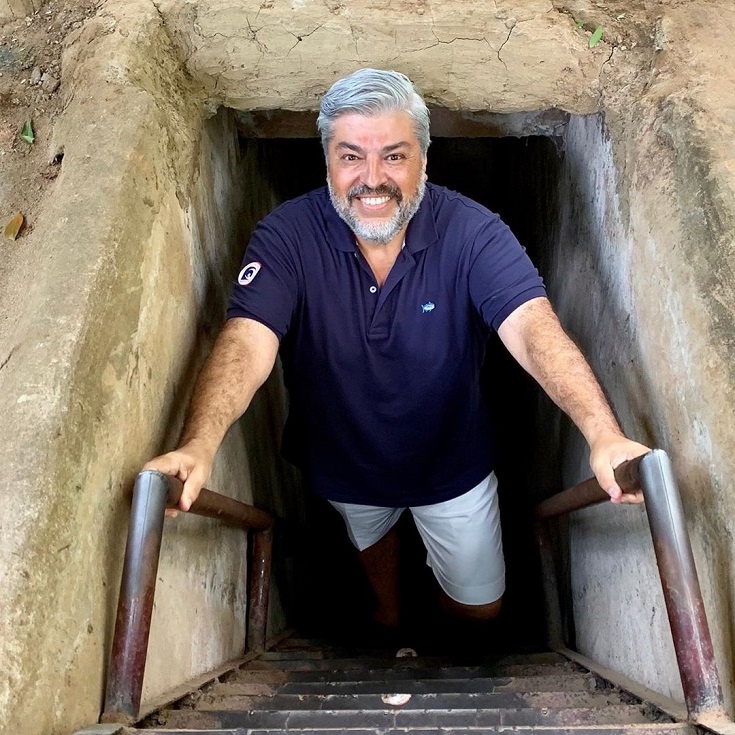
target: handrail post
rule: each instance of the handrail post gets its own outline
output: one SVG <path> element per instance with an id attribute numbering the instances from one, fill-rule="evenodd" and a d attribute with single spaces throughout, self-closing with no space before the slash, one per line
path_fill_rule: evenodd
<path id="1" fill-rule="evenodd" d="M 543 588 L 546 607 L 546 625 L 547 643 L 552 649 L 564 646 L 562 620 L 558 582 L 553 554 L 553 548 L 547 520 L 535 521 L 534 528 L 534 533 L 540 558 Z"/>
<path id="2" fill-rule="evenodd" d="M 162 475 L 148 472 L 139 474 L 135 482 L 125 558 L 113 640 L 112 654 L 104 707 L 100 722 L 120 722 L 131 724 L 136 720 L 140 704 L 156 582 L 165 512 L 168 494 L 168 484 Z"/>
<path id="3" fill-rule="evenodd" d="M 100 722 L 131 724 L 137 721 L 140 705 L 166 507 L 176 507 L 184 487 L 179 479 L 154 470 L 145 470 L 136 476 L 123 572 L 104 707 Z M 247 638 L 250 650 L 263 651 L 265 646 L 274 518 L 271 514 L 202 487 L 197 500 L 190 506 L 189 513 L 217 519 L 226 524 L 254 532 Z"/>
<path id="4" fill-rule="evenodd" d="M 640 475 L 646 509 L 681 677 L 685 700 L 690 719 L 697 720 L 703 715 L 719 715 L 724 709 L 723 698 L 710 634 L 680 496 L 668 456 L 661 450 L 653 450 L 640 461 Z"/>
<path id="5" fill-rule="evenodd" d="M 248 613 L 247 652 L 261 652 L 265 650 L 269 593 L 270 584 L 273 529 L 271 527 L 253 532 L 252 552 L 250 576 L 250 596 Z"/>

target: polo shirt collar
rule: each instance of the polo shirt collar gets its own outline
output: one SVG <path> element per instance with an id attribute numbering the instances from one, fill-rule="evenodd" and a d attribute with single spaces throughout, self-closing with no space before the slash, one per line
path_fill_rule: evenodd
<path id="1" fill-rule="evenodd" d="M 425 249 L 439 240 L 439 235 L 435 224 L 432 185 L 427 183 L 426 192 L 418 211 L 409 223 L 405 239 L 405 247 L 408 252 L 413 254 Z M 327 228 L 327 239 L 330 245 L 339 251 L 354 252 L 356 247 L 354 234 L 349 227 L 339 216 L 332 204 L 326 187 L 324 187 L 324 206 Z"/>

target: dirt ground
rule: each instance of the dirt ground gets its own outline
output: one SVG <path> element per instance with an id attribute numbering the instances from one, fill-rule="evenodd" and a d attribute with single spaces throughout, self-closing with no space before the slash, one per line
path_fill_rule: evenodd
<path id="1" fill-rule="evenodd" d="M 61 83 L 61 55 L 67 37 L 96 12 L 101 0 L 52 0 L 32 15 L 22 19 L 0 22 L 0 228 L 4 228 L 8 221 L 19 212 L 24 215 L 26 223 L 16 242 L 0 236 L 0 254 L 9 247 L 22 247 L 24 235 L 32 231 L 35 216 L 39 203 L 58 174 L 60 160 L 49 151 L 49 141 L 55 117 L 63 110 L 69 92 Z M 32 145 L 26 142 L 19 136 L 26 121 L 31 121 L 35 140 Z"/>
<path id="2" fill-rule="evenodd" d="M 0 231 L 19 212 L 24 215 L 25 223 L 16 243 L 0 235 L 0 254 L 6 247 L 22 247 L 23 237 L 32 231 L 39 203 L 58 175 L 60 159 L 49 145 L 54 120 L 68 102 L 73 91 L 65 87 L 62 77 L 61 57 L 65 45 L 88 18 L 96 13 L 104 0 L 50 0 L 34 13 L 24 18 L 0 22 Z M 624 52 L 649 44 L 654 40 L 649 14 L 637 3 L 612 0 L 607 3 L 595 3 L 593 10 L 586 2 L 557 3 L 557 10 L 573 17 L 581 33 L 591 34 L 598 24 L 604 24 L 605 31 L 604 40 L 617 50 Z M 26 121 L 31 122 L 35 140 L 32 145 L 26 142 L 19 136 Z M 94 148 L 94 141 L 89 141 L 90 149 Z"/>

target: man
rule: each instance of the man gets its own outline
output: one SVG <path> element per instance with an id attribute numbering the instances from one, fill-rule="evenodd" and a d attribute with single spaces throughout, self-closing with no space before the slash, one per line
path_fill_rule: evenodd
<path id="1" fill-rule="evenodd" d="M 184 480 L 180 508 L 187 511 L 209 476 L 214 456 L 228 428 L 247 408 L 256 390 L 268 377 L 280 348 L 291 406 L 282 444 L 284 455 L 301 466 L 313 491 L 329 500 L 341 514 L 379 601 L 375 621 L 394 628 L 399 623 L 394 524 L 403 510 L 410 507 L 428 553 L 428 560 L 450 609 L 470 619 L 487 620 L 498 614 L 504 589 L 504 571 L 497 503 L 493 437 L 480 394 L 479 375 L 489 330 L 494 329 L 513 356 L 571 418 L 589 443 L 591 468 L 613 502 L 640 502 L 641 498 L 622 494 L 615 482 L 613 468 L 648 449 L 624 437 L 584 357 L 565 334 L 546 298 L 542 281 L 515 238 L 497 216 L 462 195 L 425 183 L 430 114 L 408 78 L 395 72 L 364 69 L 336 82 L 323 98 L 318 123 L 327 163 L 328 186 L 282 205 L 261 222 L 254 233 L 228 309 L 229 318 L 198 381 L 179 449 L 146 465 Z"/>

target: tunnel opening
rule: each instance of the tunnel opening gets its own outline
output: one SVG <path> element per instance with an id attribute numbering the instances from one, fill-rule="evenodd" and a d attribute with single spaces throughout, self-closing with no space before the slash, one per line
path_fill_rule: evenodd
<path id="1" fill-rule="evenodd" d="M 286 623 L 312 634 L 349 637 L 367 625 L 374 601 L 337 513 L 326 504 L 299 491 L 292 470 L 275 456 L 286 403 L 277 375 L 260 392 L 244 421 L 255 504 L 272 509 L 282 520 L 274 557 L 275 585 Z M 506 565 L 506 590 L 503 613 L 495 629 L 495 639 L 517 649 L 542 647 L 545 633 L 539 571 L 532 536 L 531 509 L 536 499 L 559 488 L 555 440 L 547 438 L 538 417 L 541 398 L 537 386 L 508 355 L 496 335 L 490 335 L 482 381 L 483 393 L 498 431 L 501 461 L 497 467 Z M 557 227 L 557 180 L 560 174 L 562 147 L 558 124 L 554 129 L 557 135 L 504 136 L 482 129 L 482 135 L 460 135 L 467 130 L 443 130 L 451 135 L 432 136 L 427 171 L 431 182 L 460 192 L 499 214 L 526 249 L 544 277 L 549 264 L 548 251 Z M 320 140 L 305 135 L 297 125 L 296 137 L 255 136 L 265 130 L 239 127 L 239 144 L 243 167 L 246 217 L 243 235 L 275 205 L 325 184 L 325 166 Z M 401 574 L 403 616 L 407 626 L 425 639 L 447 622 L 436 606 L 436 587 L 409 513 L 401 521 L 402 551 Z M 261 441 L 264 431 L 270 436 L 267 449 Z"/>

